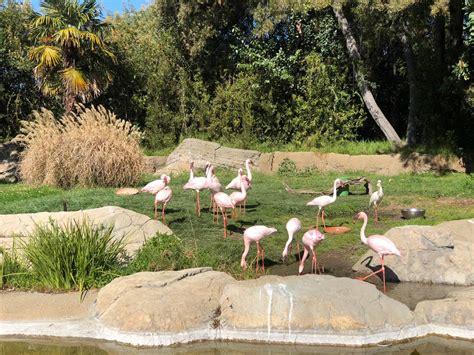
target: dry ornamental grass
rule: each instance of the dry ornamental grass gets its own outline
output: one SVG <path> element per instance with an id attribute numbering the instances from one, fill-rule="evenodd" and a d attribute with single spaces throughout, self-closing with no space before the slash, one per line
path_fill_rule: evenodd
<path id="1" fill-rule="evenodd" d="M 33 113 L 34 121 L 23 121 L 20 135 L 14 139 L 25 146 L 20 162 L 20 172 L 22 177 L 27 183 L 51 185 L 69 188 L 77 185 L 90 187 L 95 186 L 122 186 L 134 184 L 139 180 L 143 170 L 143 158 L 139 145 L 142 135 L 138 128 L 123 120 L 119 119 L 111 112 L 102 106 L 86 108 L 82 105 L 76 105 L 76 112 L 57 120 L 51 111 L 44 108 Z"/>

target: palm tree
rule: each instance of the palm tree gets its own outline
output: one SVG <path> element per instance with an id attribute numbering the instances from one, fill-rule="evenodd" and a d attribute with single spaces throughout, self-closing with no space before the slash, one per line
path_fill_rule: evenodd
<path id="1" fill-rule="evenodd" d="M 52 96 L 62 94 L 66 114 L 70 112 L 78 100 L 85 102 L 99 95 L 111 80 L 111 74 L 107 67 L 110 61 L 115 61 L 115 57 L 108 49 L 103 40 L 104 31 L 110 26 L 101 20 L 101 12 L 95 0 L 45 0 L 40 3 L 41 14 L 36 14 L 31 23 L 32 30 L 37 41 L 37 46 L 32 48 L 29 53 L 30 58 L 35 61 L 34 75 L 41 90 L 45 95 Z"/>

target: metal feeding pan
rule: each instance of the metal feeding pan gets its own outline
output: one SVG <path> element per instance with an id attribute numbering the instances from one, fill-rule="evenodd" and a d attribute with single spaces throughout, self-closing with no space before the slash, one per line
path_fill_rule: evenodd
<path id="1" fill-rule="evenodd" d="M 424 209 L 416 208 L 409 208 L 405 209 L 402 209 L 401 212 L 403 218 L 406 219 L 412 219 L 417 218 L 424 217 L 425 213 L 425 211 Z"/>

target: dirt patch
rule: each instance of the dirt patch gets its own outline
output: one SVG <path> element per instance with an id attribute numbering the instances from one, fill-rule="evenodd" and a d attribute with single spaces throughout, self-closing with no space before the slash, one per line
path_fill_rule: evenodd
<path id="1" fill-rule="evenodd" d="M 436 200 L 436 202 L 444 205 L 457 206 L 461 206 L 459 207 L 466 206 L 474 206 L 474 199 L 470 198 L 458 198 L 446 197 L 444 198 L 440 198 Z"/>

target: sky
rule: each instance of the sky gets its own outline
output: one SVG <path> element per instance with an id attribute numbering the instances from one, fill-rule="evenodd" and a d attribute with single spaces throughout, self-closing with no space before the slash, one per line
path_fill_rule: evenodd
<path id="1" fill-rule="evenodd" d="M 108 15 L 117 12 L 121 13 L 124 9 L 132 7 L 136 9 L 140 9 L 144 5 L 148 5 L 153 0 L 97 0 L 97 3 L 101 5 L 103 10 L 102 9 L 103 15 Z M 34 9 L 39 11 L 39 5 L 42 0 L 32 0 L 31 2 Z"/>

